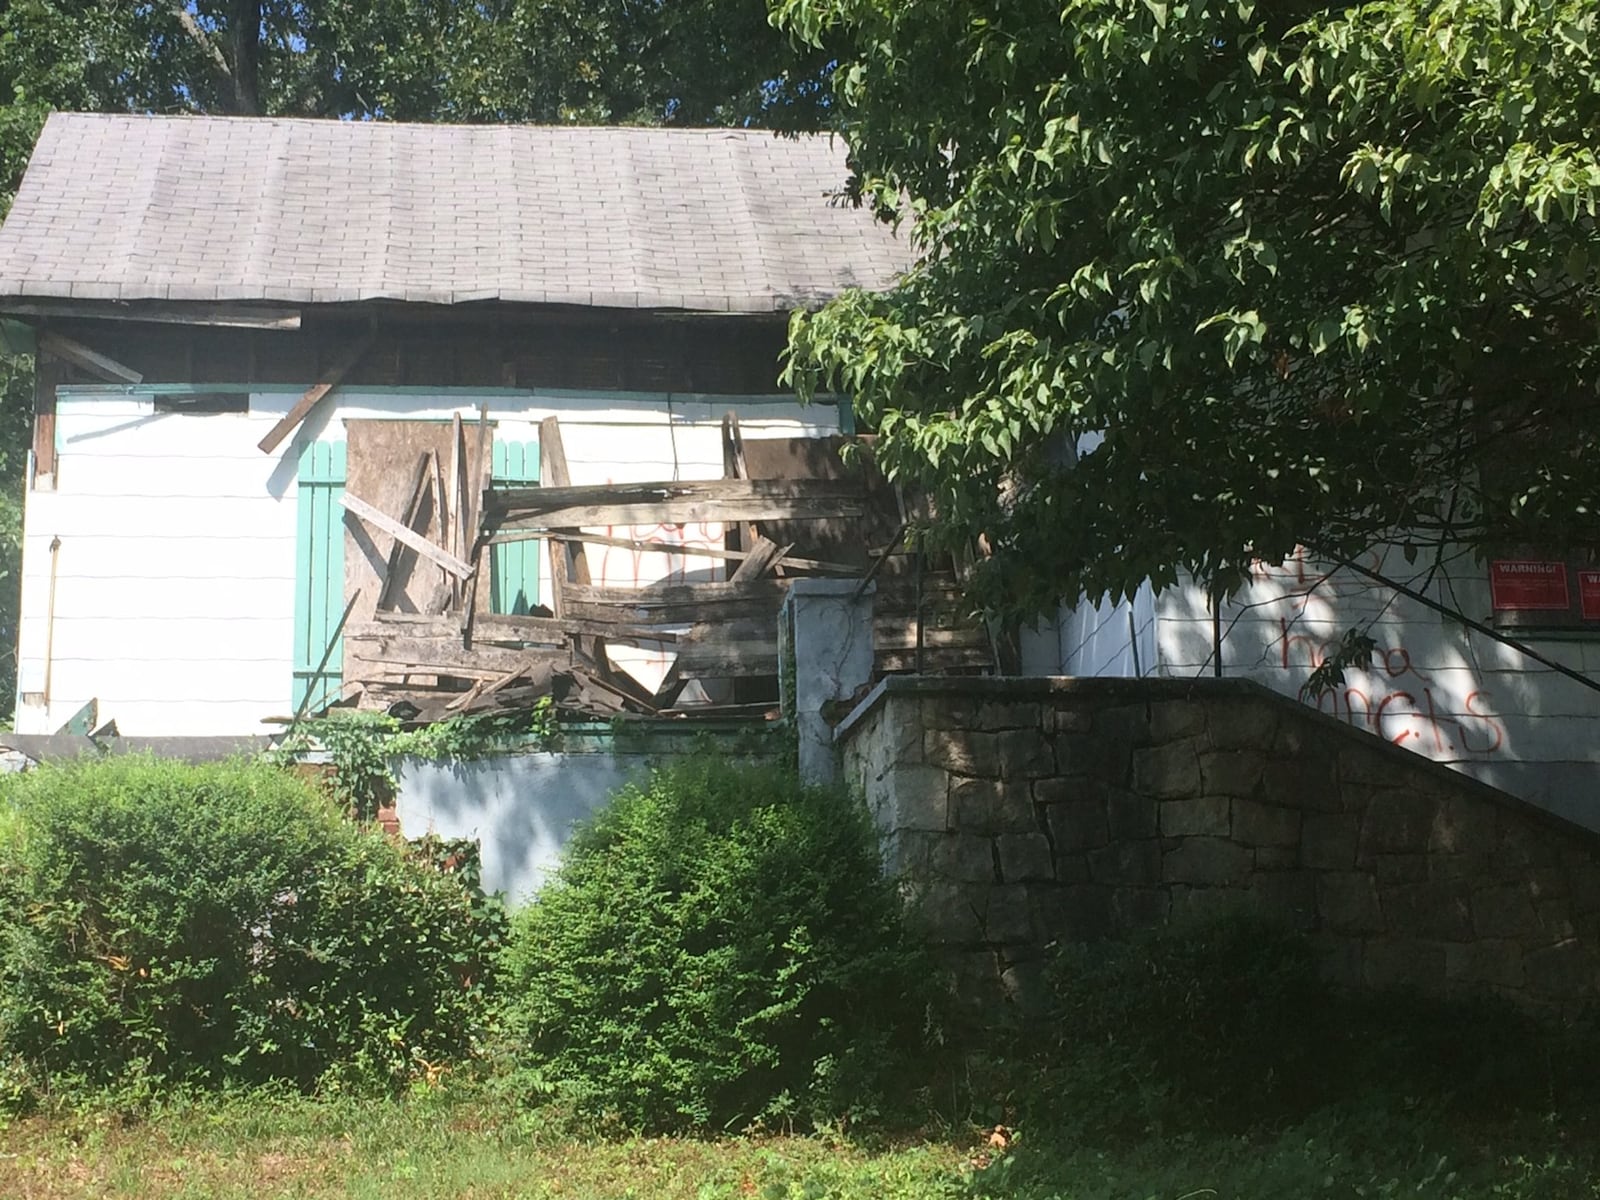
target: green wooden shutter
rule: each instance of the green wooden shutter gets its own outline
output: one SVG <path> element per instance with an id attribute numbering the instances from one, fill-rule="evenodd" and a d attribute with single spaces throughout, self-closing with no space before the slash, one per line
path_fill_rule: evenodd
<path id="1" fill-rule="evenodd" d="M 342 645 L 335 647 L 313 689 L 313 676 L 327 651 L 329 639 L 339 621 L 344 609 L 344 534 L 341 502 L 346 476 L 346 448 L 344 443 L 312 443 L 304 449 L 299 463 L 294 674 L 293 701 L 297 712 L 311 691 L 309 711 L 318 710 L 339 695 L 342 682 Z"/>
<path id="2" fill-rule="evenodd" d="M 491 612 L 503 615 L 527 615 L 538 602 L 538 591 L 541 539 L 494 545 L 493 550 Z M 539 483 L 539 454 L 537 442 L 508 443 L 496 441 L 493 448 L 492 479 L 494 484 L 525 486 Z"/>

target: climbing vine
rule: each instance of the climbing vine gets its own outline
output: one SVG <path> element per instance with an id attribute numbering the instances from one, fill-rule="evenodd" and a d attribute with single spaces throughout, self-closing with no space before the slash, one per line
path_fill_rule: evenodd
<path id="1" fill-rule="evenodd" d="M 334 798 L 360 821 L 374 819 L 381 804 L 392 796 L 396 780 L 392 764 L 406 757 L 437 761 L 467 761 L 514 749 L 550 746 L 558 736 L 554 705 L 546 696 L 533 709 L 511 714 L 498 713 L 456 717 L 408 730 L 395 718 L 382 713 L 344 710 L 300 723 L 274 751 L 281 761 L 295 761 L 307 751 L 320 749 L 329 755 L 333 771 L 328 786 Z"/>

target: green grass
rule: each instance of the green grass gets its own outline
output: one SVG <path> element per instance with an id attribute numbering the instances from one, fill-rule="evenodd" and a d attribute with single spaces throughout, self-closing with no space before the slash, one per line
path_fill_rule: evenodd
<path id="1" fill-rule="evenodd" d="M 750 1136 L 717 1140 L 575 1137 L 542 1114 L 443 1091 L 400 1100 L 310 1099 L 250 1096 L 171 1104 L 134 1119 L 96 1110 L 21 1119 L 0 1132 L 0 1195 L 10 1200 L 65 1197 L 441 1197 L 618 1198 L 706 1200 L 751 1196 L 922 1196 L 928 1184 L 960 1177 L 963 1149 L 954 1141 L 916 1141 L 872 1149 L 838 1139 Z"/>
<path id="2" fill-rule="evenodd" d="M 1024 1128 L 1003 1148 L 991 1148 L 986 1131 L 970 1125 L 902 1139 L 747 1135 L 712 1140 L 586 1136 L 539 1110 L 521 1110 L 502 1100 L 440 1089 L 397 1100 L 320 1099 L 250 1095 L 162 1105 L 135 1119 L 96 1108 L 20 1119 L 0 1131 L 0 1196 L 20 1200 L 66 1197 L 425 1197 L 704 1200 L 1288 1200 L 1300 1197 L 1432 1197 L 1441 1200 L 1572 1200 L 1600 1197 L 1600 1132 L 1593 1113 L 1518 1117 L 1482 1126 L 1412 1110 L 1326 1113 L 1284 1131 L 1252 1138 L 1168 1134 L 1105 1147 Z"/>

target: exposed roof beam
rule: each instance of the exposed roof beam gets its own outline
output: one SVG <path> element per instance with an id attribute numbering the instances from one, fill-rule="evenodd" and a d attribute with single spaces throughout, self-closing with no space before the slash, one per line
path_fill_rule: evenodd
<path id="1" fill-rule="evenodd" d="M 122 363 L 76 340 L 50 330 L 45 330 L 38 334 L 37 343 L 39 350 L 70 363 L 111 382 L 137 384 L 143 381 L 143 375 Z"/>
<path id="2" fill-rule="evenodd" d="M 285 416 L 278 421 L 259 443 L 259 449 L 264 453 L 271 453 L 309 414 L 316 405 L 341 382 L 346 374 L 353 369 L 375 340 L 373 334 L 368 333 L 349 346 L 343 356 L 322 373 L 322 379 L 306 391 Z"/>
<path id="3" fill-rule="evenodd" d="M 0 312 L 21 317 L 103 320 L 275 330 L 298 330 L 301 326 L 301 310 L 285 307 L 256 307 L 240 304 L 198 302 L 191 305 L 131 302 L 83 301 L 11 297 L 0 297 Z"/>

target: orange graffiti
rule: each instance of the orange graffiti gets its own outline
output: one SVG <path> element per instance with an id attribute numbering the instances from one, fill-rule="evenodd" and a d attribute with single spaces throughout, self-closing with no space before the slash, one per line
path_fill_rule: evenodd
<path id="1" fill-rule="evenodd" d="M 636 586 L 663 581 L 684 582 L 690 570 L 709 571 L 712 578 L 721 577 L 725 565 L 719 560 L 697 555 L 674 554 L 669 551 L 649 551 L 623 547 L 601 547 L 600 562 L 600 578 L 609 584 L 630 584 Z M 667 543 L 698 548 L 719 550 L 723 548 L 723 528 L 720 522 L 700 522 L 689 524 L 660 524 L 652 526 L 606 526 L 605 536 L 633 541 Z M 665 571 L 651 570 L 653 558 L 658 563 L 664 557 L 666 561 Z"/>
<path id="2" fill-rule="evenodd" d="M 1461 704 L 1462 712 L 1441 711 L 1435 681 L 1416 667 L 1407 648 L 1398 646 L 1380 649 L 1382 672 L 1389 685 L 1388 690 L 1375 696 L 1356 686 L 1331 689 L 1315 697 L 1316 708 L 1354 726 L 1365 728 L 1389 742 L 1437 754 L 1491 755 L 1501 750 L 1506 735 L 1501 719 L 1492 711 L 1490 693 L 1475 688 Z M 1280 617 L 1280 665 L 1287 670 L 1305 666 L 1314 671 L 1338 648 L 1338 640 L 1322 642 L 1308 635 L 1291 635 L 1289 619 Z"/>

